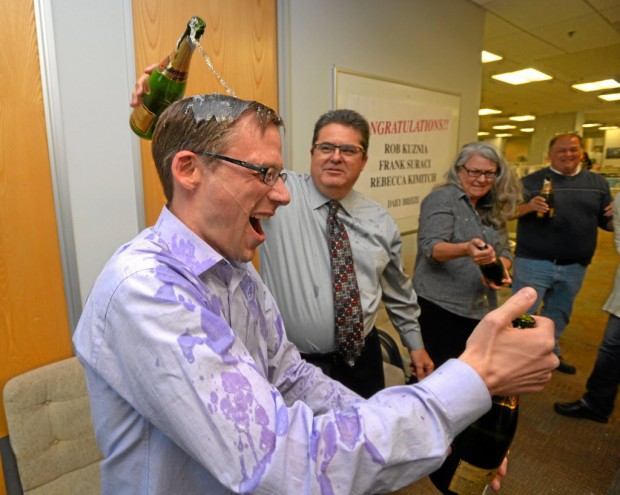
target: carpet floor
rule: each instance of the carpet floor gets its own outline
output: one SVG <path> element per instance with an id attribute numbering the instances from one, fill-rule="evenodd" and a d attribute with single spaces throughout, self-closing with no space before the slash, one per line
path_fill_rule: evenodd
<path id="1" fill-rule="evenodd" d="M 592 369 L 608 316 L 601 308 L 611 290 L 619 258 L 615 250 L 612 233 L 600 232 L 596 256 L 587 271 L 586 279 L 576 301 L 571 321 L 561 340 L 563 358 L 577 367 L 576 375 L 567 375 L 556 372 L 543 392 L 521 396 L 519 425 L 509 459 L 508 475 L 502 484 L 501 495 L 620 495 L 620 405 L 617 404 L 609 423 L 604 424 L 558 416 L 553 409 L 554 402 L 566 402 L 579 399 L 585 391 L 585 383 Z M 435 495 L 439 493 L 428 479 L 424 479 L 395 492 L 391 495 Z"/>

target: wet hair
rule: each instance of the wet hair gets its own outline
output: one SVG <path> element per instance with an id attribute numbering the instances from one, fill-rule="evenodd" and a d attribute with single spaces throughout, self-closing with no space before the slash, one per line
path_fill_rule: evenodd
<path id="1" fill-rule="evenodd" d="M 550 150 L 557 141 L 559 138 L 566 137 L 568 136 L 577 138 L 580 144 L 580 147 L 583 148 L 583 139 L 578 133 L 574 132 L 567 132 L 563 133 L 557 134 L 556 135 L 552 137 L 549 143 L 548 150 Z"/>
<path id="2" fill-rule="evenodd" d="M 508 219 L 514 214 L 517 205 L 522 199 L 522 189 L 520 181 L 515 173 L 494 145 L 478 141 L 463 145 L 447 174 L 446 184 L 452 184 L 463 189 L 458 172 L 469 160 L 472 156 L 477 155 L 492 161 L 497 166 L 497 174 L 490 190 L 485 197 L 481 198 L 476 204 L 476 209 L 483 223 L 498 228 L 504 227 Z"/>
<path id="3" fill-rule="evenodd" d="M 368 121 L 360 114 L 354 110 L 346 109 L 339 109 L 329 111 L 320 116 L 315 125 L 312 140 L 312 147 L 317 141 L 319 133 L 322 128 L 330 124 L 338 124 L 350 127 L 358 131 L 361 135 L 361 146 L 364 150 L 364 154 L 367 154 L 369 143 L 369 137 L 370 133 Z"/>
<path id="4" fill-rule="evenodd" d="M 155 164 L 166 199 L 170 202 L 173 196 L 173 183 L 171 169 L 174 156 L 180 151 L 187 150 L 199 154 L 206 151 L 218 154 L 225 150 L 234 136 L 235 125 L 241 117 L 250 114 L 263 131 L 270 125 L 283 126 L 283 120 L 275 111 L 259 102 L 242 100 L 231 96 L 213 93 L 193 96 L 174 102 L 159 117 L 153 134 L 152 153 Z M 213 160 L 204 158 L 208 162 Z"/>

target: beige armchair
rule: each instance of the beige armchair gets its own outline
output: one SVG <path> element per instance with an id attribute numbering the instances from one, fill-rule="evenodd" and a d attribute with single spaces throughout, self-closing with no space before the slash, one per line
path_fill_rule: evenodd
<path id="1" fill-rule="evenodd" d="M 96 443 L 90 415 L 90 410 L 83 369 L 77 358 L 73 357 L 28 372 L 13 378 L 5 385 L 3 396 L 8 426 L 10 448 L 14 454 L 19 478 L 11 480 L 10 467 L 4 466 L 8 495 L 20 493 L 35 495 L 99 494 L 101 490 L 99 464 L 102 457 Z M 2 450 L 3 465 L 11 462 L 6 446 Z"/>

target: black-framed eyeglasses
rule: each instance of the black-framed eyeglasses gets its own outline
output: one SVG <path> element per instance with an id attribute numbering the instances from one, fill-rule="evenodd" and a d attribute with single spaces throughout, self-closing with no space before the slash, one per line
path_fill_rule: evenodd
<path id="1" fill-rule="evenodd" d="M 485 171 L 474 169 L 469 169 L 463 165 L 461 168 L 465 170 L 468 176 L 474 178 L 478 178 L 483 175 L 488 180 L 494 180 L 497 176 L 498 171 Z"/>
<path id="2" fill-rule="evenodd" d="M 274 166 L 266 167 L 261 166 L 244 161 L 206 151 L 203 151 L 199 153 L 205 155 L 232 163 L 251 170 L 257 171 L 262 175 L 262 179 L 264 183 L 270 186 L 274 186 L 280 177 L 285 184 L 287 177 L 287 173 L 278 169 Z"/>
<path id="3" fill-rule="evenodd" d="M 364 148 L 354 145 L 336 145 L 332 143 L 327 142 L 315 143 L 312 148 L 315 149 L 326 155 L 330 155 L 334 153 L 336 149 L 339 149 L 341 155 L 348 157 L 352 157 L 365 152 Z"/>

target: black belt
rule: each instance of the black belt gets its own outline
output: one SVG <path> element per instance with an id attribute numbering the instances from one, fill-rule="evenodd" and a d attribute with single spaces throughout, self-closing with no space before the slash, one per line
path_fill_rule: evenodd
<path id="1" fill-rule="evenodd" d="M 590 259 L 571 259 L 559 258 L 556 258 L 552 259 L 547 259 L 547 261 L 551 261 L 553 264 L 561 266 L 576 264 L 579 264 L 583 266 L 587 266 L 590 262 Z"/>
<path id="2" fill-rule="evenodd" d="M 340 355 L 338 351 L 332 351 L 334 352 L 322 353 L 300 353 L 301 357 L 305 360 L 312 362 L 312 361 L 319 362 L 331 362 L 336 359 L 341 359 Z M 377 333 L 376 327 L 374 327 L 364 339 L 366 343 L 369 338 L 373 335 Z"/>

